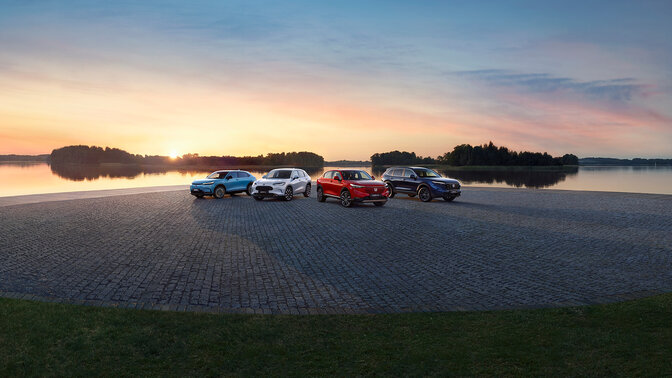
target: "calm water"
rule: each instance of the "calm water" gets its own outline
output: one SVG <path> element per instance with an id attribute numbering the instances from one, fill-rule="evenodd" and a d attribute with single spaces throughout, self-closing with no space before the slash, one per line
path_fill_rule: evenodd
<path id="1" fill-rule="evenodd" d="M 210 171 L 197 170 L 161 171 L 150 171 L 120 166 L 89 167 L 85 166 L 68 166 L 59 168 L 43 163 L 0 163 L 0 196 L 124 188 L 172 185 L 188 185 L 193 179 L 205 177 Z M 496 170 L 460 171 L 440 172 L 444 175 L 458 179 L 466 186 L 515 187 L 542 189 L 556 189 L 631 192 L 666 194 L 672 194 L 672 167 L 581 167 L 573 171 Z M 334 167 L 307 172 L 315 179 L 325 171 Z M 260 177 L 266 172 L 250 170 L 253 175 Z M 375 170 L 371 173 L 380 178 L 382 171 Z M 367 171 L 372 172 L 370 167 L 362 167 Z"/>

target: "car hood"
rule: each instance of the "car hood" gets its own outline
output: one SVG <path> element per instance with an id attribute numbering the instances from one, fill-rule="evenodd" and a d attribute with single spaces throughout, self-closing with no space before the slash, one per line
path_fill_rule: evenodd
<path id="1" fill-rule="evenodd" d="M 375 180 L 353 180 L 349 182 L 353 184 L 369 187 L 380 186 L 385 186 L 385 183 L 381 181 Z"/>
<path id="2" fill-rule="evenodd" d="M 192 184 L 196 185 L 201 184 L 208 182 L 212 182 L 216 180 L 217 179 L 197 179 L 192 182 Z"/>
<path id="3" fill-rule="evenodd" d="M 255 181 L 256 186 L 257 185 L 266 185 L 271 186 L 275 183 L 281 183 L 285 184 L 289 182 L 291 180 L 289 179 L 260 179 Z"/>
<path id="4" fill-rule="evenodd" d="M 455 184 L 454 183 L 460 184 L 460 182 L 458 180 L 450 178 L 426 178 L 429 180 L 439 182 Z"/>

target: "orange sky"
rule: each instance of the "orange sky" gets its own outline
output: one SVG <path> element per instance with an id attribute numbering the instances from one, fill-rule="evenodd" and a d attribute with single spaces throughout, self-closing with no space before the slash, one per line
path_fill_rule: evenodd
<path id="1" fill-rule="evenodd" d="M 140 154 L 254 155 L 286 151 L 313 151 L 329 159 L 368 159 L 372 153 L 399 149 L 436 157 L 463 143 L 478 144 L 492 142 L 518 150 L 546 151 L 555 155 L 634 157 L 672 157 L 672 104 L 668 41 L 656 37 L 669 24 L 653 9 L 628 10 L 626 2 L 602 14 L 598 23 L 590 12 L 577 16 L 570 9 L 538 9 L 535 17 L 554 21 L 533 23 L 505 11 L 464 5 L 459 16 L 442 5 L 419 7 L 401 2 L 383 9 L 346 2 L 339 7 L 313 7 L 299 1 L 263 7 L 253 2 L 164 7 L 153 3 L 90 5 L 75 9 L 54 3 L 12 4 L 0 19 L 0 154 L 41 154 L 66 145 L 81 144 L 116 147 Z M 642 12 L 632 41 L 604 39 L 602 32 L 613 30 L 620 15 Z"/>

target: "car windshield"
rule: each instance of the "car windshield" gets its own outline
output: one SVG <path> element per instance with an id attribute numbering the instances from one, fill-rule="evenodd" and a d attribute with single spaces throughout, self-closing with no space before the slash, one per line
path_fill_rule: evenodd
<path id="1" fill-rule="evenodd" d="M 219 172 L 214 172 L 207 176 L 208 179 L 215 179 L 224 178 L 228 172 L 224 171 L 217 171 Z"/>
<path id="2" fill-rule="evenodd" d="M 289 179 L 291 176 L 291 170 L 285 170 L 277 169 L 269 172 L 267 176 L 268 179 Z"/>
<path id="3" fill-rule="evenodd" d="M 441 175 L 434 171 L 430 169 L 413 169 L 416 173 L 418 177 L 441 178 Z"/>
<path id="4" fill-rule="evenodd" d="M 343 170 L 345 171 L 341 171 L 343 176 L 344 181 L 345 180 L 372 180 L 372 178 L 367 172 L 359 170 Z"/>

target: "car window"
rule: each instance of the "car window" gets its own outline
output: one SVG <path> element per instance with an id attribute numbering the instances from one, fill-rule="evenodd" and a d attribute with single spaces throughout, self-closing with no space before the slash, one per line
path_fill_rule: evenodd
<path id="1" fill-rule="evenodd" d="M 403 177 L 408 178 L 410 178 L 413 173 L 414 175 L 414 172 L 410 169 L 404 169 L 403 172 Z"/>
<path id="2" fill-rule="evenodd" d="M 342 170 L 343 178 L 346 180 L 372 180 L 371 176 L 367 173 L 363 171 L 357 170 L 344 170 L 343 172 Z"/>
<path id="3" fill-rule="evenodd" d="M 240 178 L 245 178 L 249 177 L 249 174 L 246 172 L 238 172 L 239 179 Z"/>
<path id="4" fill-rule="evenodd" d="M 230 172 L 220 172 L 219 175 L 219 179 L 225 179 L 226 177 L 229 173 Z"/>
<path id="5" fill-rule="evenodd" d="M 328 179 L 332 179 L 333 177 L 334 171 L 328 171 L 324 173 L 323 178 Z"/>
<path id="6" fill-rule="evenodd" d="M 273 170 L 268 174 L 267 178 L 274 179 L 287 179 L 291 178 L 291 174 L 292 172 L 291 170 L 283 169 L 275 169 L 277 170 Z"/>
<path id="7" fill-rule="evenodd" d="M 392 176 L 401 177 L 403 174 L 403 169 L 401 169 L 397 168 L 393 170 Z"/>

